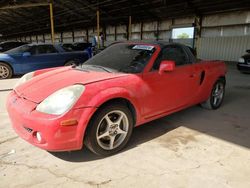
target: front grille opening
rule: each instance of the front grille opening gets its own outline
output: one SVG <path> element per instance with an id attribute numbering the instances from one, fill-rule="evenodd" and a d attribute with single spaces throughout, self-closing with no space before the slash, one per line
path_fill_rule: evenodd
<path id="1" fill-rule="evenodd" d="M 30 133 L 32 133 L 33 129 L 26 127 L 23 128 Z"/>

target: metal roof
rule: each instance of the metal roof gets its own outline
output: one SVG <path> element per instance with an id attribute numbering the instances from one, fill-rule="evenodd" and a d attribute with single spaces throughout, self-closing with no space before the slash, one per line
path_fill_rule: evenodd
<path id="1" fill-rule="evenodd" d="M 54 0 L 54 10 L 55 30 L 58 32 L 68 30 L 73 30 L 79 28 L 85 28 L 96 25 L 96 10 L 99 9 L 100 13 L 100 20 L 101 26 L 120 24 L 128 24 L 128 16 L 131 15 L 133 22 L 160 20 L 167 18 L 183 17 L 197 15 L 204 15 L 235 10 L 241 10 L 250 9 L 250 5 L 249 0 L 239 0 L 235 1 L 229 0 Z M 0 0 L 0 33 L 4 36 L 18 36 L 27 34 L 50 32 L 49 6 L 42 5 L 49 2 L 45 0 Z M 40 7 L 10 8 L 13 6 L 17 7 L 20 5 L 30 5 L 34 3 L 41 3 Z"/>

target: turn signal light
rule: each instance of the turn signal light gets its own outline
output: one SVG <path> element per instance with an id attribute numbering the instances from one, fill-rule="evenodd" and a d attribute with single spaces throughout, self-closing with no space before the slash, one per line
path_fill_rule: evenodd
<path id="1" fill-rule="evenodd" d="M 78 124 L 78 121 L 75 119 L 68 119 L 70 120 L 65 120 L 60 123 L 61 126 L 73 126 Z"/>

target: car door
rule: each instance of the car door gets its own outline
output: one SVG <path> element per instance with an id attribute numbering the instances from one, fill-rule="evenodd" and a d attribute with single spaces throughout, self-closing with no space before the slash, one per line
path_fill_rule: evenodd
<path id="1" fill-rule="evenodd" d="M 59 52 L 55 49 L 53 45 L 47 44 L 43 45 L 34 45 L 30 51 L 31 55 L 29 56 L 24 56 L 23 59 L 23 64 L 22 64 L 24 73 L 25 72 L 28 72 L 40 69 L 48 68 L 52 67 L 61 66 L 63 65 L 63 61 L 59 54 Z"/>
<path id="2" fill-rule="evenodd" d="M 182 47 L 178 45 L 168 45 L 162 49 L 160 53 L 153 66 L 151 71 L 143 74 L 143 79 L 145 82 L 147 87 L 146 92 L 143 99 L 145 101 L 144 110 L 144 116 L 147 118 L 158 115 L 170 112 L 184 107 L 190 105 L 193 93 L 194 94 L 197 83 L 195 79 L 194 69 L 188 55 Z M 175 61 L 176 65 L 175 69 L 171 72 L 167 72 L 159 75 L 159 71 L 160 64 L 162 60 L 170 60 Z"/>

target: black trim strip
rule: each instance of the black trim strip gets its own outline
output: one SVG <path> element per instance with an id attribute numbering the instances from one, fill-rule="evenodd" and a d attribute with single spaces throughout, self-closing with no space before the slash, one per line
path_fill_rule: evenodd
<path id="1" fill-rule="evenodd" d="M 12 91 L 14 89 L 0 89 L 0 92 Z"/>

